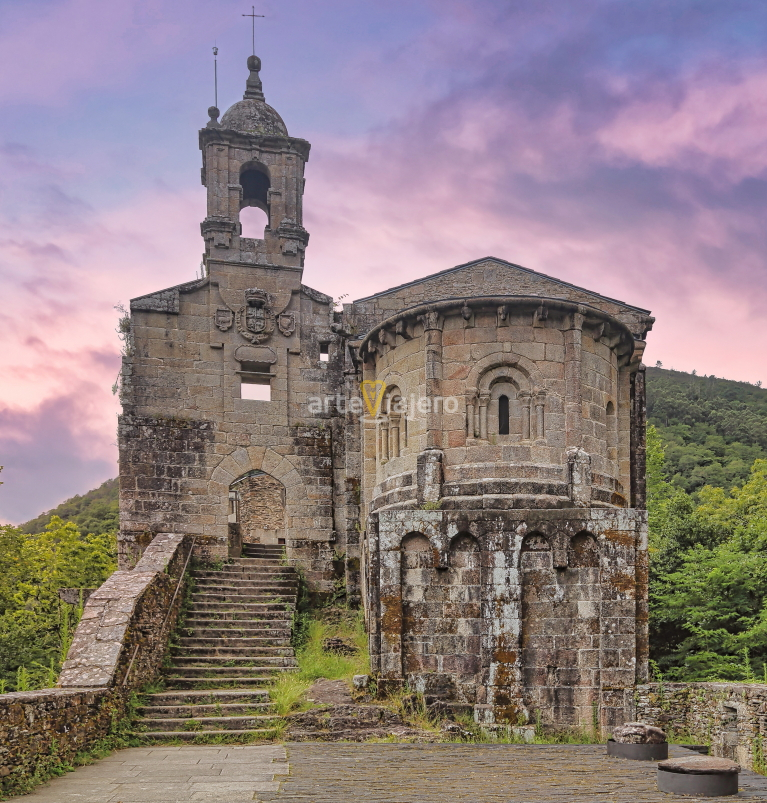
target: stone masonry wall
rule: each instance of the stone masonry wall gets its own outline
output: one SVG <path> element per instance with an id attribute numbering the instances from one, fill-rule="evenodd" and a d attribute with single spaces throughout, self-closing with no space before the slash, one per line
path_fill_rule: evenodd
<path id="1" fill-rule="evenodd" d="M 382 511 L 371 515 L 368 545 L 368 612 L 372 669 L 389 685 L 407 680 L 413 688 L 428 682 L 427 676 L 449 674 L 454 678 L 453 700 L 474 704 L 475 716 L 486 722 L 541 718 L 543 722 L 563 726 L 591 726 L 596 711 L 605 730 L 624 721 L 636 682 L 645 680 L 646 620 L 639 615 L 644 597 L 643 555 L 646 551 L 646 515 L 643 511 L 593 509 L 466 511 L 440 510 Z"/>
<path id="2" fill-rule="evenodd" d="M 744 767 L 760 766 L 763 772 L 767 735 L 767 684 L 696 683 L 652 683 L 637 686 L 634 717 L 638 720 L 680 733 L 685 733 L 701 743 L 711 745 L 711 755 L 737 760 Z"/>
<path id="3" fill-rule="evenodd" d="M 213 422 L 158 416 L 138 416 L 125 413 L 120 417 L 118 429 L 121 446 L 120 465 L 120 514 L 121 530 L 118 542 L 120 569 L 131 569 L 157 533 L 171 529 L 177 532 L 196 531 L 188 525 L 190 515 L 205 513 L 205 505 L 209 503 L 206 484 L 208 455 L 217 438 Z M 183 491 L 192 488 L 197 491 L 193 500 L 184 497 Z M 226 543 L 222 554 L 226 557 Z M 203 522 L 198 522 L 197 533 Z"/>
<path id="4" fill-rule="evenodd" d="M 49 689 L 0 695 L 0 792 L 13 792 L 39 769 L 44 769 L 46 764 L 71 761 L 75 756 L 109 733 L 114 723 L 125 715 L 130 686 L 117 688 Z"/>

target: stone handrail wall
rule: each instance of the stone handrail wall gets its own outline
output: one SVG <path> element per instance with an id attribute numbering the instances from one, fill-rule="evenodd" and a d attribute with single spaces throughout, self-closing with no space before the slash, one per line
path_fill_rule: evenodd
<path id="1" fill-rule="evenodd" d="M 15 791 L 24 780 L 45 769 L 46 764 L 70 760 L 77 754 L 111 733 L 114 726 L 126 713 L 131 692 L 154 678 L 161 667 L 170 634 L 175 626 L 183 598 L 183 575 L 192 547 L 191 536 L 162 533 L 155 537 L 133 570 L 115 572 L 88 599 L 59 679 L 59 688 L 0 695 L 0 790 Z"/>
<path id="2" fill-rule="evenodd" d="M 187 536 L 161 532 L 154 538 L 135 567 L 129 571 L 117 571 L 98 589 L 90 595 L 59 678 L 61 688 L 100 687 L 121 685 L 140 686 L 153 678 L 161 666 L 170 633 L 174 627 L 183 596 L 180 592 L 173 598 L 189 553 L 190 545 Z M 172 598 L 173 609 L 168 616 Z"/>
<path id="3" fill-rule="evenodd" d="M 733 759 L 746 768 L 764 768 L 764 754 L 767 749 L 767 684 L 723 683 L 652 683 L 638 686 L 636 690 L 636 719 L 666 729 L 671 729 L 677 734 L 686 733 L 703 744 L 710 744 L 712 755 Z"/>

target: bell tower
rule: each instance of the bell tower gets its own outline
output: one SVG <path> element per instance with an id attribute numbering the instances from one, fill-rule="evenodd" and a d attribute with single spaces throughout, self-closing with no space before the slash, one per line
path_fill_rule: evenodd
<path id="1" fill-rule="evenodd" d="M 219 110 L 211 106 L 208 125 L 200 131 L 199 142 L 203 157 L 202 182 L 207 189 L 207 215 L 200 228 L 205 242 L 205 262 L 232 262 L 269 267 L 302 268 L 309 236 L 302 224 L 302 200 L 304 185 L 304 166 L 309 157 L 310 143 L 303 139 L 290 137 L 284 122 L 276 110 L 266 103 L 260 78 L 261 60 L 255 55 L 248 57 L 249 74 L 243 99 L 232 106 L 218 122 Z M 266 212 L 267 222 L 262 239 L 243 237 L 240 212 L 250 205 Z"/>

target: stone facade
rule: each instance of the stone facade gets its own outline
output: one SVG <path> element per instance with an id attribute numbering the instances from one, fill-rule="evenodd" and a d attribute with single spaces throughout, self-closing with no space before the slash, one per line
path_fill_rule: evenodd
<path id="1" fill-rule="evenodd" d="M 644 374 L 641 357 L 653 320 L 646 311 L 501 260 L 483 258 L 342 306 L 301 282 L 308 235 L 302 224 L 303 173 L 310 143 L 289 136 L 282 118 L 263 100 L 258 59 L 251 56 L 245 97 L 221 118 L 216 108 L 199 136 L 209 208 L 203 227 L 205 278 L 132 300 L 122 373 L 120 440 L 122 565 L 130 566 L 156 532 L 192 533 L 209 556 L 237 555 L 243 539 L 283 543 L 316 594 L 333 591 L 339 555 L 345 560 L 348 597 L 364 603 L 373 664 L 382 684 L 411 682 L 415 688 L 438 688 L 458 704 L 471 705 L 481 720 L 542 718 L 559 724 L 591 724 L 596 710 L 605 726 L 619 722 L 636 681 L 647 677 L 647 568 L 644 472 Z M 269 218 L 262 240 L 241 237 L 240 213 L 247 205 L 262 208 Z"/>

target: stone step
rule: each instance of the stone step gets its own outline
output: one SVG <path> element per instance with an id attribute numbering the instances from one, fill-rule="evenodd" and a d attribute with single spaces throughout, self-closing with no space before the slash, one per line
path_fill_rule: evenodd
<path id="1" fill-rule="evenodd" d="M 284 666 L 272 664 L 259 665 L 216 666 L 204 665 L 189 665 L 173 666 L 163 669 L 166 679 L 175 685 L 178 679 L 194 679 L 198 682 L 211 682 L 219 683 L 224 682 L 228 679 L 236 680 L 241 684 L 247 684 L 251 677 L 267 677 L 288 670 L 292 670 L 296 666 Z"/>
<path id="2" fill-rule="evenodd" d="M 197 646 L 182 645 L 171 647 L 170 653 L 174 661 L 178 658 L 205 657 L 215 658 L 219 657 L 223 659 L 239 657 L 259 657 L 292 656 L 294 651 L 290 645 L 285 646 L 265 645 L 264 644 L 239 646 L 230 644 L 227 640 L 217 640 L 217 644 Z"/>
<path id="3" fill-rule="evenodd" d="M 267 686 L 273 682 L 273 677 L 276 670 L 272 670 L 268 673 L 255 674 L 247 677 L 235 676 L 223 676 L 217 675 L 213 677 L 203 678 L 195 676 L 183 675 L 167 677 L 168 687 L 173 690 L 186 689 L 201 690 L 234 689 L 242 687 Z"/>
<path id="4" fill-rule="evenodd" d="M 263 580 L 272 579 L 278 581 L 295 581 L 299 579 L 296 571 L 290 567 L 233 566 L 221 572 L 198 571 L 190 575 L 194 580 L 222 578 L 245 579 Z"/>
<path id="5" fill-rule="evenodd" d="M 272 597 L 297 596 L 298 590 L 297 584 L 280 586 L 243 582 L 239 584 L 212 582 L 197 585 L 191 593 L 192 595 L 213 593 L 231 595 L 266 595 Z"/>
<path id="6" fill-rule="evenodd" d="M 189 657 L 173 656 L 171 664 L 171 668 L 176 671 L 182 668 L 185 674 L 192 669 L 196 672 L 232 670 L 237 669 L 239 674 L 242 669 L 245 673 L 254 668 L 269 668 L 292 667 L 296 666 L 296 659 L 291 655 L 252 656 L 244 655 L 234 657 L 202 655 Z"/>
<path id="7" fill-rule="evenodd" d="M 259 702 L 257 703 L 233 703 L 163 706 L 139 706 L 137 710 L 141 717 L 152 719 L 173 718 L 179 719 L 194 718 L 208 716 L 248 716 L 274 714 L 274 704 Z"/>
<path id="8" fill-rule="evenodd" d="M 246 567 L 268 567 L 278 569 L 286 569 L 293 568 L 283 563 L 281 559 L 268 557 L 242 557 L 226 565 L 226 570 L 231 570 Z"/>
<path id="9" fill-rule="evenodd" d="M 200 731 L 170 731 L 148 732 L 133 732 L 132 736 L 143 741 L 193 741 L 198 740 L 202 741 L 206 738 L 224 737 L 229 738 L 236 736 L 259 737 L 270 739 L 275 737 L 275 729 L 257 729 L 255 730 L 222 730 Z"/>
<path id="10" fill-rule="evenodd" d="M 234 590 L 242 588 L 261 589 L 288 589 L 295 590 L 298 586 L 297 580 L 290 579 L 280 580 L 272 578 L 268 578 L 227 576 L 228 577 L 214 577 L 196 578 L 195 588 L 197 589 L 213 587 L 230 589 Z"/>
<path id="11" fill-rule="evenodd" d="M 296 598 L 295 592 L 270 593 L 247 589 L 240 589 L 228 591 L 211 588 L 212 589 L 193 592 L 190 596 L 191 603 L 221 602 L 244 603 L 268 603 L 295 602 Z"/>
<path id="12" fill-rule="evenodd" d="M 291 630 L 288 622 L 283 620 L 262 626 L 251 625 L 234 621 L 228 622 L 220 619 L 210 620 L 206 619 L 201 622 L 197 619 L 191 625 L 189 621 L 177 631 L 181 639 L 185 638 L 200 639 L 215 639 L 220 638 L 229 639 L 260 638 L 281 640 L 290 638 Z"/>
<path id="13" fill-rule="evenodd" d="M 251 689 L 244 688 L 233 690 L 175 690 L 152 693 L 144 696 L 150 706 L 174 706 L 178 705 L 185 706 L 227 704 L 260 705 L 269 700 L 269 692 L 265 689 Z"/>
<path id="14" fill-rule="evenodd" d="M 204 613 L 239 613 L 266 614 L 270 615 L 280 613 L 291 614 L 296 603 L 284 602 L 250 602 L 194 601 L 188 609 L 191 614 Z"/>
<path id="15" fill-rule="evenodd" d="M 274 611 L 236 607 L 212 607 L 226 605 L 223 603 L 212 603 L 207 605 L 189 609 L 183 627 L 192 626 L 208 626 L 235 627 L 292 627 L 293 609 L 278 608 Z M 191 621 L 194 625 L 187 625 Z"/>
<path id="16" fill-rule="evenodd" d="M 215 730 L 220 731 L 241 730 L 250 731 L 260 729 L 277 722 L 279 718 L 273 715 L 258 715 L 254 716 L 239 716 L 225 717 L 221 716 L 205 717 L 195 717 L 191 719 L 181 718 L 177 719 L 165 718 L 152 719 L 148 718 L 138 718 L 135 724 L 139 729 L 144 728 L 151 732 L 170 731 L 201 732 Z"/>
<path id="17" fill-rule="evenodd" d="M 290 638 L 274 636 L 248 637 L 227 635 L 218 637 L 212 636 L 207 631 L 203 630 L 204 635 L 198 636 L 183 636 L 177 639 L 178 647 L 186 650 L 193 649 L 209 649 L 215 653 L 221 649 L 242 648 L 256 649 L 263 648 L 291 648 Z"/>

